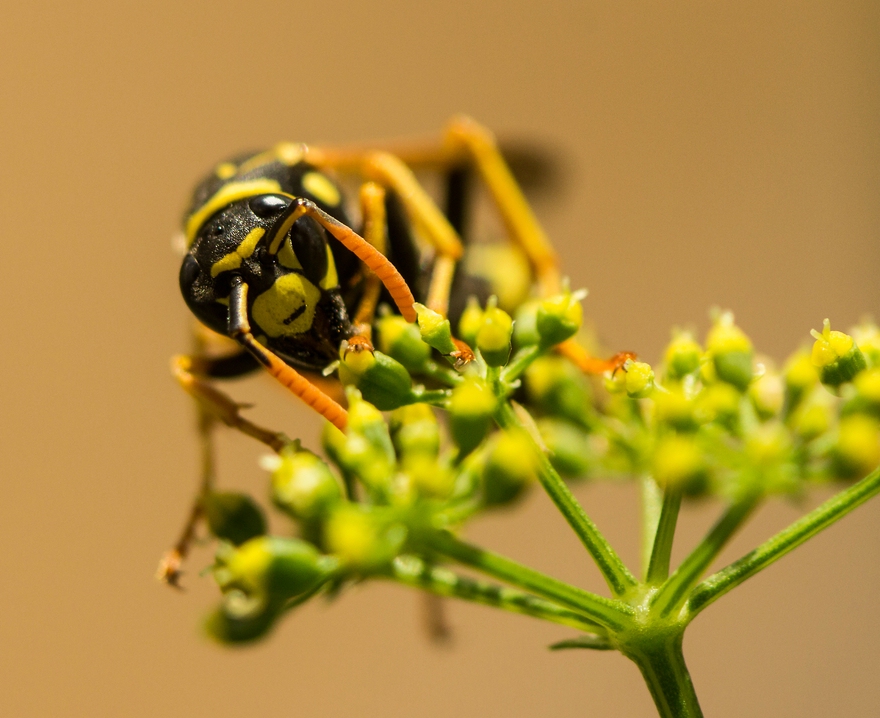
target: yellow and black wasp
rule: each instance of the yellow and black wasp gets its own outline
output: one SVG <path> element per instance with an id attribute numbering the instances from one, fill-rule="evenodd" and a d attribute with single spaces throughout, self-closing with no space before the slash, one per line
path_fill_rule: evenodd
<path id="1" fill-rule="evenodd" d="M 186 252 L 180 272 L 180 287 L 187 304 L 204 326 L 235 341 L 240 350 L 218 358 L 202 352 L 174 359 L 174 371 L 180 383 L 199 401 L 206 449 L 202 496 L 209 490 L 212 478 L 209 432 L 216 417 L 278 449 L 287 439 L 241 418 L 238 405 L 208 382 L 212 379 L 240 375 L 259 365 L 337 427 L 345 429 L 346 412 L 339 402 L 300 372 L 319 372 L 337 359 L 341 348 L 356 351 L 369 349 L 374 315 L 383 291 L 406 319 L 415 321 L 415 298 L 445 316 L 461 292 L 453 290 L 457 264 L 465 251 L 459 235 L 464 215 L 466 173 L 474 169 L 485 185 L 510 238 L 527 259 L 540 295 L 559 292 L 560 278 L 556 256 L 489 131 L 467 117 L 457 117 L 449 123 L 441 141 L 416 142 L 390 149 L 319 147 L 288 143 L 222 162 L 196 188 L 184 222 Z M 159 576 L 174 584 L 202 510 L 197 500 L 181 539 L 163 561 Z M 442 212 L 416 178 L 413 169 L 438 168 L 449 178 L 446 209 Z M 361 232 L 355 231 L 338 177 L 346 175 L 360 179 Z M 589 372 L 602 371 L 617 364 L 593 359 L 572 342 L 561 349 Z M 434 250 L 427 279 L 423 279 L 423 262 L 412 234 L 416 233 Z M 465 364 L 472 356 L 467 346 L 459 342 L 458 360 Z"/>

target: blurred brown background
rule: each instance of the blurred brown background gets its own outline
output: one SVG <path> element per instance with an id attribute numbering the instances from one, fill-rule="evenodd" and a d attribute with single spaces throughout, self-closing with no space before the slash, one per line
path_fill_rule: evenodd
<path id="1" fill-rule="evenodd" d="M 448 609 L 457 632 L 453 647 L 436 649 L 421 635 L 417 597 L 401 588 L 370 584 L 332 606 L 310 605 L 257 648 L 232 652 L 205 642 L 196 627 L 216 596 L 210 581 L 196 576 L 211 554 L 197 552 L 181 596 L 153 582 L 156 561 L 177 531 L 196 480 L 196 453 L 189 402 L 168 377 L 168 357 L 186 347 L 188 318 L 176 286 L 177 260 L 169 244 L 192 183 L 222 156 L 284 139 L 335 142 L 434 132 L 455 112 L 469 112 L 507 138 L 535 141 L 565 158 L 565 187 L 536 206 L 576 286 L 590 287 L 586 308 L 608 346 L 656 360 L 673 323 L 705 329 L 711 304 L 731 308 L 759 347 L 780 360 L 828 316 L 841 328 L 880 308 L 880 6 L 875 2 L 600 3 L 574 2 L 379 3 L 157 2 L 126 5 L 89 0 L 7 5 L 0 26 L 4 350 L 2 356 L 2 499 L 0 503 L 0 714 L 7 716 L 651 716 L 654 709 L 636 668 L 617 654 L 549 653 L 544 646 L 569 635 L 564 629 L 457 603 Z M 880 615 L 880 502 L 873 502 L 708 610 L 690 630 L 684 649 L 707 716 L 880 716 Z M 517 511 L 472 526 L 469 537 L 592 589 L 605 588 L 559 516 L 538 493 Z M 588 486 L 578 490 L 594 518 L 630 562 L 636 559 L 636 495 L 630 487 Z M 252 415 L 314 443 L 318 422 L 263 378 L 240 382 L 232 392 L 257 406 Z M 264 494 L 258 447 L 235 435 L 222 442 L 222 481 Z M 763 511 L 723 558 L 730 561 L 806 508 L 774 503 Z M 678 554 L 712 521 L 716 505 L 687 509 Z"/>

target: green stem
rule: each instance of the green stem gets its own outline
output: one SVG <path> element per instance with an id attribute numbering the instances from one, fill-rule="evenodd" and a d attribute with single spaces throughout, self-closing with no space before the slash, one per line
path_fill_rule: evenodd
<path id="1" fill-rule="evenodd" d="M 670 560 L 677 520 L 681 503 L 682 495 L 681 490 L 667 487 L 664 492 L 662 506 L 646 576 L 647 583 L 657 585 L 665 581 L 669 575 Z"/>
<path id="2" fill-rule="evenodd" d="M 445 406 L 449 399 L 451 394 L 449 389 L 434 389 L 430 390 L 422 387 L 420 388 L 414 388 L 411 394 L 410 398 L 407 402 L 408 404 L 419 403 L 426 403 L 438 406 Z"/>
<path id="3" fill-rule="evenodd" d="M 821 505 L 740 559 L 709 577 L 695 588 L 688 603 L 689 610 L 694 615 L 726 593 L 820 532 L 880 492 L 880 467 L 854 485 L 832 497 Z"/>
<path id="4" fill-rule="evenodd" d="M 592 621 L 611 630 L 619 630 L 629 623 L 628 618 L 633 612 L 629 606 L 618 601 L 607 599 L 567 584 L 507 558 L 464 542 L 445 532 L 436 532 L 427 536 L 425 540 L 428 547 L 438 554 L 485 573 L 495 578 L 531 592 L 579 612 Z"/>
<path id="5" fill-rule="evenodd" d="M 575 612 L 527 593 L 511 588 L 463 577 L 446 568 L 432 566 L 414 556 L 402 556 L 395 560 L 387 577 L 401 583 L 426 590 L 438 595 L 458 598 L 538 618 L 592 633 L 602 629 Z"/>
<path id="6" fill-rule="evenodd" d="M 540 348 L 536 345 L 532 345 L 519 350 L 508 363 L 506 367 L 502 370 L 500 377 L 503 382 L 509 383 L 520 377 L 523 372 L 535 361 L 541 353 Z"/>
<path id="7" fill-rule="evenodd" d="M 731 505 L 703 540 L 682 563 L 669 579 L 662 585 L 653 601 L 654 610 L 658 611 L 660 616 L 664 616 L 681 607 L 684 603 L 688 593 L 717 556 L 731 537 L 751 513 L 757 504 L 760 496 L 753 495 Z"/>
<path id="8" fill-rule="evenodd" d="M 650 475 L 643 475 L 640 479 L 641 511 L 641 564 L 643 568 L 643 577 L 647 577 L 648 569 L 653 551 L 663 505 L 663 493 Z"/>
<path id="9" fill-rule="evenodd" d="M 461 374 L 446 366 L 440 364 L 432 360 L 428 360 L 422 368 L 416 374 L 434 379 L 453 387 L 463 382 L 465 378 Z"/>
<path id="10" fill-rule="evenodd" d="M 638 666 L 647 684 L 661 718 L 702 718 L 702 713 L 682 652 L 682 633 L 677 633 L 626 653 Z"/>
<path id="11" fill-rule="evenodd" d="M 539 461 L 538 477 L 543 487 L 593 558 L 614 595 L 621 596 L 638 583 L 597 527 L 587 515 L 570 490 L 534 441 L 530 439 Z M 496 413 L 496 420 L 503 429 L 525 429 L 508 402 L 503 402 Z"/>

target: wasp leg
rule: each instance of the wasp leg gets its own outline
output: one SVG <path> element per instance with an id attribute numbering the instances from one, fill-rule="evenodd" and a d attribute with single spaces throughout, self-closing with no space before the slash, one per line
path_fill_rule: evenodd
<path id="1" fill-rule="evenodd" d="M 492 133 L 469 117 L 454 117 L 446 128 L 445 137 L 453 157 L 456 148 L 465 152 L 475 166 L 491 196 L 512 240 L 523 250 L 531 265 L 542 294 L 546 296 L 558 292 L 561 285 L 557 256 L 503 157 Z M 570 339 L 557 347 L 557 351 L 568 358 L 585 373 L 598 374 L 623 368 L 626 361 L 636 357 L 632 352 L 621 352 L 606 360 L 593 357 L 574 340 Z"/>
<path id="2" fill-rule="evenodd" d="M 252 334 L 247 316 L 247 286 L 240 277 L 236 276 L 232 278 L 232 288 L 229 300 L 229 336 L 238 342 L 278 381 L 313 409 L 341 430 L 345 430 L 347 423 L 347 412 L 334 400 L 298 372 L 288 365 L 270 350 L 257 341 Z"/>
<path id="3" fill-rule="evenodd" d="M 337 151 L 320 148 L 309 148 L 309 160 L 331 169 L 355 171 L 394 192 L 405 207 L 409 217 L 436 251 L 435 263 L 425 305 L 445 316 L 448 309 L 449 295 L 456 262 L 462 257 L 464 249 L 457 232 L 418 181 L 409 167 L 395 155 L 385 151 L 367 150 L 347 150 Z"/>
<path id="4" fill-rule="evenodd" d="M 367 182 L 360 187 L 360 201 L 363 219 L 363 236 L 366 241 L 384 255 L 387 255 L 386 238 L 386 212 L 385 208 L 386 194 L 384 188 L 374 182 Z M 366 268 L 365 286 L 352 321 L 355 332 L 369 341 L 372 339 L 372 325 L 380 295 L 382 285 L 375 273 Z"/>
<path id="5" fill-rule="evenodd" d="M 447 644 L 453 639 L 453 630 L 449 624 L 447 617 L 446 604 L 444 597 L 429 593 L 424 593 L 419 596 L 422 605 L 424 629 L 430 641 L 436 644 Z"/>
<path id="6" fill-rule="evenodd" d="M 322 210 L 309 200 L 296 197 L 283 215 L 266 236 L 270 254 L 277 253 L 286 234 L 297 220 L 304 216 L 310 216 L 354 254 L 377 276 L 389 293 L 402 315 L 410 322 L 416 321 L 416 313 L 413 307 L 415 300 L 409 287 L 406 282 L 394 266 L 385 256 L 348 226 L 337 220 Z M 255 354 L 256 358 L 263 363 L 261 357 Z"/>
<path id="7" fill-rule="evenodd" d="M 557 346 L 556 351 L 567 358 L 583 372 L 589 374 L 601 374 L 608 371 L 615 372 L 623 368 L 628 360 L 635 360 L 638 356 L 632 352 L 619 352 L 608 359 L 601 359 L 594 357 L 583 347 L 575 341 L 570 339 Z"/>
<path id="8" fill-rule="evenodd" d="M 241 407 L 228 396 L 211 385 L 203 376 L 219 377 L 232 375 L 233 368 L 249 369 L 250 365 L 241 359 L 248 356 L 243 352 L 215 359 L 203 355 L 175 357 L 172 361 L 172 373 L 185 391 L 196 400 L 202 465 L 200 485 L 187 519 L 176 543 L 161 559 L 156 577 L 172 586 L 180 588 L 181 566 L 189 551 L 195 538 L 197 526 L 204 513 L 204 502 L 214 487 L 214 430 L 218 420 L 262 442 L 277 452 L 291 442 L 285 435 L 259 426 L 241 416 L 239 412 Z"/>
<path id="9" fill-rule="evenodd" d="M 544 295 L 559 292 L 560 282 L 557 256 L 502 155 L 491 132 L 470 118 L 459 115 L 450 122 L 445 131 L 445 139 L 450 148 L 450 155 L 463 151 L 476 168 L 492 199 L 511 238 L 523 251 L 529 260 Z"/>

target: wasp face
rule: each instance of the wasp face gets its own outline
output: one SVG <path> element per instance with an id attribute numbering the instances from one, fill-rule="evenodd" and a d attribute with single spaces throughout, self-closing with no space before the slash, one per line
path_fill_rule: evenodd
<path id="1" fill-rule="evenodd" d="M 180 284 L 187 303 L 199 319 L 215 331 L 226 334 L 228 325 L 228 300 L 232 276 L 239 276 L 248 287 L 248 316 L 254 335 L 291 364 L 310 369 L 321 369 L 336 358 L 340 343 L 352 333 L 346 309 L 339 293 L 337 273 L 326 235 L 322 227 L 309 217 L 299 218 L 275 247 L 270 248 L 264 239 L 283 218 L 292 201 L 290 197 L 280 194 L 262 194 L 233 202 L 207 220 L 199 230 L 181 269 Z"/>

